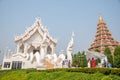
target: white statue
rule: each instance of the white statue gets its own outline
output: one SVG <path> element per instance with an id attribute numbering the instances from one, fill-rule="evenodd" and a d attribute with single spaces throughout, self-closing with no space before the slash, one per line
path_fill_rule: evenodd
<path id="1" fill-rule="evenodd" d="M 74 33 L 73 31 L 71 38 L 71 39 L 68 45 L 67 50 L 67 59 L 71 61 L 72 63 L 72 54 L 71 56 L 73 46 L 74 40 L 73 42 Z"/>
<path id="2" fill-rule="evenodd" d="M 47 58 L 50 62 L 52 59 L 52 58 L 50 54 L 48 54 L 44 57 Z"/>
<path id="3" fill-rule="evenodd" d="M 62 68 L 62 63 L 64 59 L 65 61 L 65 54 L 64 56 L 63 52 L 61 52 L 57 59 L 56 63 L 59 68 Z"/>
<path id="4" fill-rule="evenodd" d="M 57 59 L 57 55 L 54 53 L 52 56 L 52 61 L 51 61 L 54 65 L 56 63 Z"/>

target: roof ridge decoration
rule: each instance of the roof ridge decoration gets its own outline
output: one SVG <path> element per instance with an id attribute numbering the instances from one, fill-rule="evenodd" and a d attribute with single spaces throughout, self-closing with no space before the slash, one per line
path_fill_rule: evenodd
<path id="1" fill-rule="evenodd" d="M 48 30 L 42 25 L 41 18 L 37 17 L 39 18 L 34 18 L 36 19 L 32 26 L 27 28 L 25 31 L 26 32 L 20 35 L 21 36 L 16 36 L 15 38 L 15 42 L 19 41 L 20 40 L 24 41 L 28 39 L 29 37 L 30 39 L 30 36 L 36 32 L 37 29 L 39 33 L 40 31 L 39 32 L 40 28 L 42 31 L 46 33 L 49 38 L 54 42 L 55 42 L 56 44 L 57 40 L 53 39 L 49 34 Z"/>

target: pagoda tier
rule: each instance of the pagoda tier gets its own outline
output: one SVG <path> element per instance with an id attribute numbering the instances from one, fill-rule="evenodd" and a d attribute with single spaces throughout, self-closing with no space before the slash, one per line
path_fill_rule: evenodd
<path id="1" fill-rule="evenodd" d="M 119 46 L 120 44 L 118 41 L 114 40 L 114 37 L 113 39 L 112 35 L 108 29 L 105 22 L 103 20 L 101 16 L 100 16 L 97 26 L 97 30 L 94 41 L 90 46 L 91 47 L 87 50 L 93 51 L 98 50 L 102 53 L 104 53 L 105 48 L 108 47 L 109 47 L 112 52 L 113 53 L 116 46 Z"/>

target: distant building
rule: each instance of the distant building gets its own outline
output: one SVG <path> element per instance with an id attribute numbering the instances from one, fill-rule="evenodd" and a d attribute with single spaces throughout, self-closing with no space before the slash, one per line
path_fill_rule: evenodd
<path id="1" fill-rule="evenodd" d="M 110 48 L 111 52 L 113 53 L 116 46 L 120 46 L 120 42 L 116 41 L 112 36 L 112 35 L 108 29 L 105 22 L 103 20 L 101 16 L 100 16 L 97 26 L 97 33 L 96 31 L 94 42 L 91 44 L 89 49 L 87 50 L 93 51 L 98 50 L 101 52 L 99 53 L 104 53 L 104 51 L 106 47 Z"/>

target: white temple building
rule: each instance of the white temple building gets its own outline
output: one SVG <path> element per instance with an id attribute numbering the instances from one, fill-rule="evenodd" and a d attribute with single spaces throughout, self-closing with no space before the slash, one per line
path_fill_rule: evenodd
<path id="1" fill-rule="evenodd" d="M 53 56 L 54 54 L 55 47 L 57 42 L 57 40 L 52 38 L 49 34 L 47 30 L 42 24 L 40 19 L 38 18 L 37 18 L 34 24 L 25 31 L 25 33 L 19 36 L 15 37 L 15 42 L 17 45 L 17 52 L 8 57 L 9 56 L 5 56 L 3 60 L 3 64 L 2 69 L 11 69 L 28 68 L 36 68 L 40 66 L 44 67 L 45 61 L 46 60 Z M 52 60 L 49 60 L 49 62 L 51 61 L 52 63 Z"/>
<path id="2" fill-rule="evenodd" d="M 17 52 L 14 54 L 8 56 L 4 56 L 2 68 L 3 70 L 10 69 L 21 69 L 32 68 L 41 69 L 58 68 L 62 68 L 62 63 L 65 58 L 65 56 L 62 52 L 57 58 L 57 55 L 55 53 L 55 47 L 57 43 L 57 40 L 52 38 L 49 34 L 48 30 L 43 26 L 40 19 L 38 18 L 36 18 L 36 20 L 34 24 L 25 31 L 25 33 L 19 36 L 15 37 L 15 42 L 17 45 Z M 71 46 L 67 48 L 69 50 L 70 47 L 69 55 L 67 56 L 71 56 L 71 54 L 72 50 L 71 52 L 72 47 Z M 72 44 L 74 43 L 70 44 L 70 45 L 74 45 Z"/>

